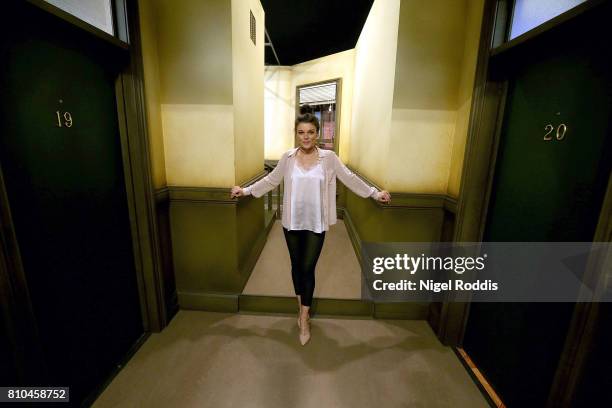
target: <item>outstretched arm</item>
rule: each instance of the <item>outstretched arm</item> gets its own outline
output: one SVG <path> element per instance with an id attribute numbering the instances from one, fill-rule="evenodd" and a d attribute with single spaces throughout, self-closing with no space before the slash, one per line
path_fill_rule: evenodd
<path id="1" fill-rule="evenodd" d="M 252 194 L 256 198 L 263 196 L 264 194 L 278 186 L 282 180 L 287 159 L 287 153 L 284 153 L 277 165 L 270 173 L 260 180 L 249 186 L 242 189 L 243 196 Z"/>
<path id="2" fill-rule="evenodd" d="M 334 152 L 333 156 L 334 164 L 337 176 L 351 191 L 363 198 L 372 197 L 370 198 L 378 199 L 380 193 L 378 189 L 367 184 L 345 166 Z"/>

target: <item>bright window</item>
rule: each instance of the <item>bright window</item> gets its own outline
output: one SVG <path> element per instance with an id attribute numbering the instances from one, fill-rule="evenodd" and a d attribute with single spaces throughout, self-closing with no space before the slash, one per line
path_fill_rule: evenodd
<path id="1" fill-rule="evenodd" d="M 586 1 L 587 0 L 515 0 L 511 26 L 510 40 L 517 37 L 526 32 L 540 25 L 565 12 Z"/>
<path id="2" fill-rule="evenodd" d="M 112 16 L 112 7 L 111 0 L 44 0 L 47 2 L 59 8 L 89 24 L 111 35 L 114 35 Z"/>

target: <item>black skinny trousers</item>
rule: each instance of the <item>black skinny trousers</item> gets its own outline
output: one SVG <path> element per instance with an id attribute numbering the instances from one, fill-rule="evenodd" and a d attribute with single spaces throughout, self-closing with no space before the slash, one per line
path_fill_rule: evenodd
<path id="1" fill-rule="evenodd" d="M 305 306 L 311 306 L 312 302 L 315 285 L 315 268 L 322 249 L 325 236 L 325 231 L 318 233 L 307 230 L 288 230 L 283 227 L 285 237 L 290 255 L 292 268 L 292 277 L 295 294 L 301 296 L 301 303 Z"/>

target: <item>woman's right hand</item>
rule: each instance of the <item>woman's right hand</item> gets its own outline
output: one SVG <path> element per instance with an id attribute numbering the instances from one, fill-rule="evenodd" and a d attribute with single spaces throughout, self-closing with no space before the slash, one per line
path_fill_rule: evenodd
<path id="1" fill-rule="evenodd" d="M 389 192 L 385 190 L 378 192 L 377 199 L 378 202 L 389 204 L 391 200 L 391 197 Z"/>
<path id="2" fill-rule="evenodd" d="M 233 188 L 232 186 L 231 192 L 230 194 L 231 198 L 236 198 L 240 197 L 244 195 L 242 188 L 239 186 L 234 186 Z"/>

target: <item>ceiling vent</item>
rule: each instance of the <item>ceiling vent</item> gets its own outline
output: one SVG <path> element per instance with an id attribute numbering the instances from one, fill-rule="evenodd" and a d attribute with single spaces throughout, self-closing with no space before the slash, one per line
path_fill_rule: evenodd
<path id="1" fill-rule="evenodd" d="M 250 12 L 250 37 L 254 45 L 256 45 L 256 20 L 251 10 Z"/>

